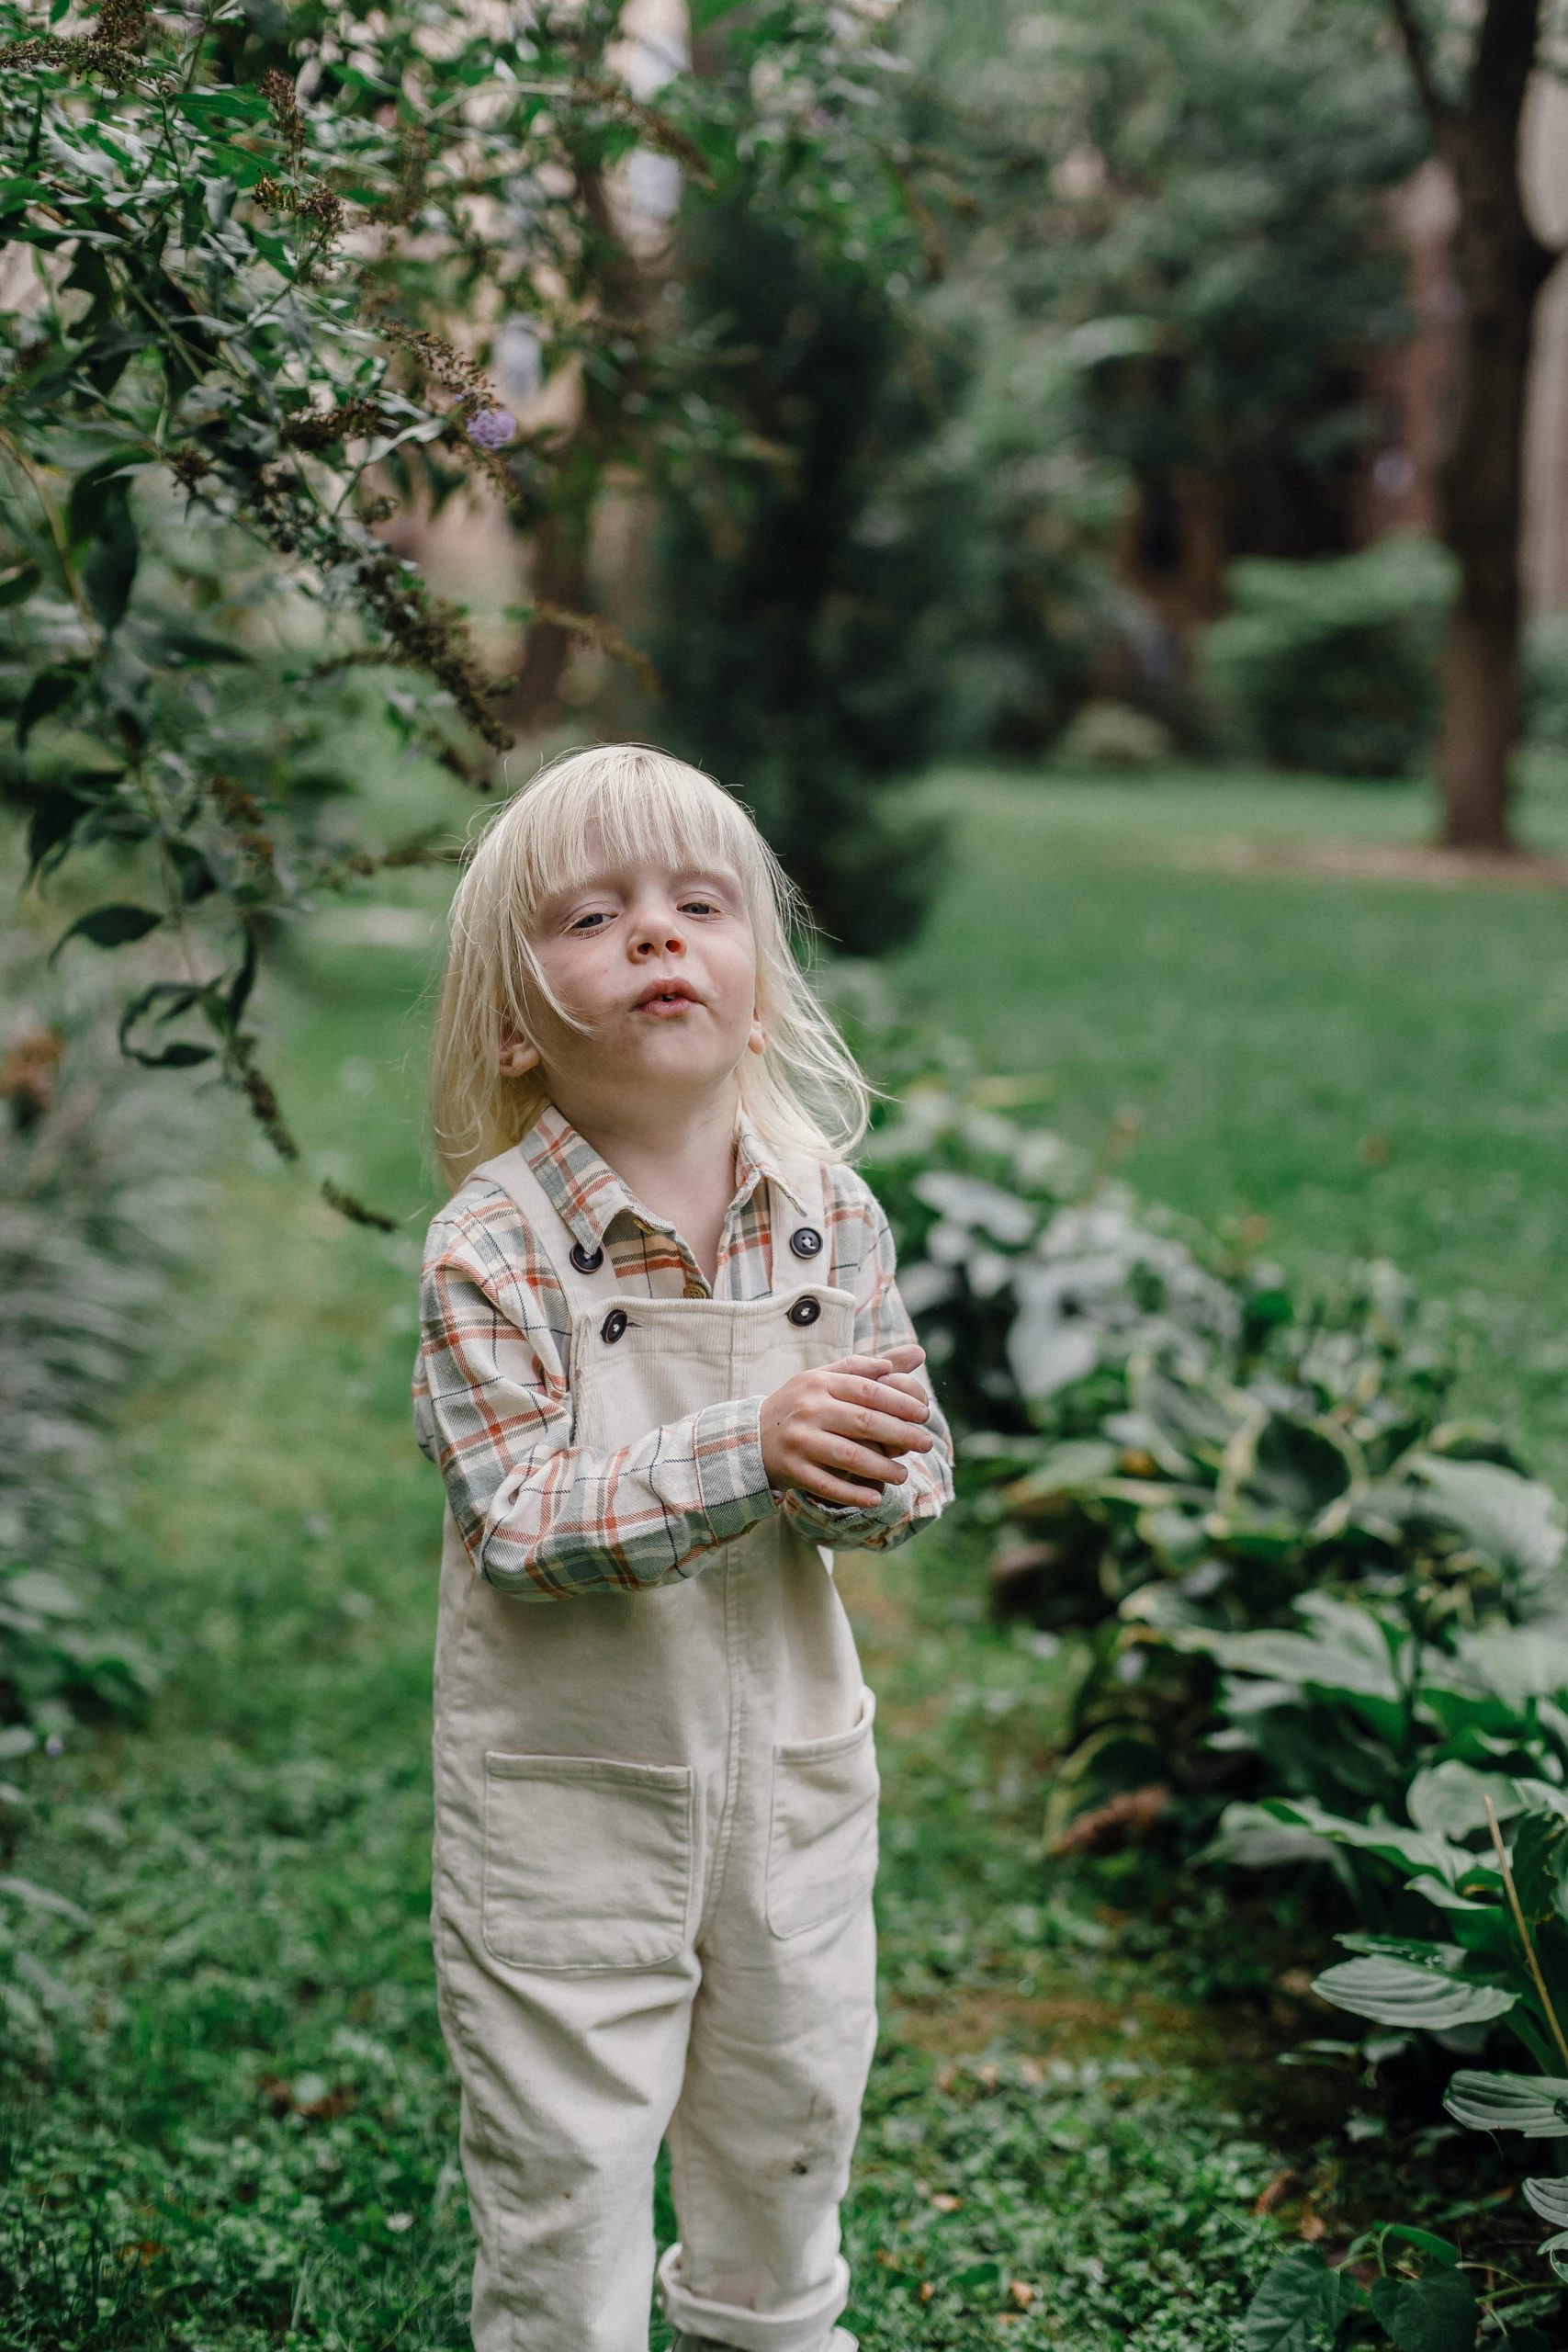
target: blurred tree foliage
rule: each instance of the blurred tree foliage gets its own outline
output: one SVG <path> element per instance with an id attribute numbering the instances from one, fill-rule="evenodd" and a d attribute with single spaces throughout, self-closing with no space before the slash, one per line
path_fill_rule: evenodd
<path id="1" fill-rule="evenodd" d="M 941 429 L 958 367 L 909 326 L 900 297 L 867 261 L 821 255 L 795 229 L 767 218 L 746 191 L 694 214 L 681 244 L 691 330 L 731 344 L 728 400 L 744 417 L 766 459 L 744 481 L 694 465 L 668 500 L 662 537 L 654 659 L 669 696 L 661 731 L 684 752 L 739 786 L 828 933 L 853 953 L 875 953 L 908 933 L 922 910 L 940 843 L 932 828 L 901 810 L 886 787 L 917 773 L 941 743 L 945 668 L 955 649 L 947 610 L 970 485 L 944 451 Z"/>
<path id="2" fill-rule="evenodd" d="M 912 181 L 927 268 L 917 321 L 897 310 L 874 264 L 855 290 L 768 241 L 739 202 L 705 212 L 686 242 L 694 304 L 755 348 L 740 381 L 755 428 L 789 454 L 739 507 L 683 491 L 666 546 L 660 596 L 676 718 L 693 749 L 751 775 L 771 757 L 770 820 L 779 839 L 840 855 L 840 835 L 866 843 L 892 875 L 884 783 L 937 748 L 1038 751 L 1091 691 L 1152 706 L 1191 739 L 1201 721 L 1186 688 L 1185 636 L 1224 607 L 1225 566 L 1235 555 L 1298 557 L 1349 548 L 1357 472 L 1386 427 L 1370 382 L 1376 353 L 1404 335 L 1404 262 L 1383 199 L 1426 151 L 1403 60 L 1377 9 L 1290 0 L 1132 0 L 1112 10 L 1088 0 L 922 0 L 900 19 L 902 140 L 889 162 Z M 898 910 L 893 899 L 848 924 L 852 940 Z"/>
<path id="3" fill-rule="evenodd" d="M 544 378 L 592 382 L 596 460 L 652 477 L 674 463 L 747 458 L 711 340 L 688 336 L 675 312 L 630 315 L 619 299 L 623 257 L 602 202 L 609 177 L 640 151 L 667 158 L 708 198 L 737 184 L 807 237 L 866 252 L 902 209 L 866 131 L 883 70 L 862 12 L 787 1 L 732 14 L 724 78 L 678 77 L 654 107 L 627 78 L 619 0 L 486 11 L 431 1 L 210 0 L 197 12 L 120 0 L 34 11 L 0 0 L 0 707 L 12 724 L 0 756 L 0 795 L 25 822 L 30 882 L 67 871 L 78 913 L 61 937 L 105 950 L 146 941 L 120 1043 L 148 1067 L 202 1068 L 243 1091 L 280 1152 L 298 1150 L 243 1022 L 263 955 L 283 918 L 355 876 L 437 854 L 441 819 L 407 842 L 324 855 L 316 823 L 321 799 L 348 783 L 321 730 L 355 668 L 387 670 L 386 714 L 403 737 L 482 792 L 510 734 L 497 708 L 511 682 L 491 669 L 468 624 L 378 532 L 402 502 L 432 504 L 477 481 L 530 534 L 558 513 L 581 447 L 555 422 L 517 426 L 486 376 L 496 334 L 522 325 Z M 525 608 L 517 617 L 617 644 L 593 616 Z"/>
<path id="4" fill-rule="evenodd" d="M 1079 0 L 1057 0 L 1044 16 L 1018 15 L 1011 58 L 1024 65 L 1053 161 L 1049 198 L 1017 243 L 1015 301 L 1021 312 L 1060 323 L 1075 424 L 1097 455 L 1125 466 L 1140 492 L 1138 556 L 1154 571 L 1181 560 L 1169 545 L 1183 472 L 1204 478 L 1215 502 L 1224 551 L 1285 556 L 1339 550 L 1347 544 L 1346 482 L 1377 423 L 1367 401 L 1366 360 L 1403 332 L 1403 259 L 1377 199 L 1412 169 L 1425 149 L 1397 58 L 1370 42 L 1360 12 L 1326 10 L 1314 0 L 1138 0 L 1111 13 Z"/>

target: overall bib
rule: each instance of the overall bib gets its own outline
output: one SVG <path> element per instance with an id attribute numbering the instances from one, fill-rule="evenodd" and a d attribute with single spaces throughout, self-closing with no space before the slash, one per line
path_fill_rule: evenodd
<path id="1" fill-rule="evenodd" d="M 824 2352 L 849 2292 L 838 2220 L 875 2036 L 873 1892 L 878 1792 L 873 1708 L 827 1556 L 775 1513 L 669 1585 L 521 1603 L 479 1578 L 446 1508 L 434 1668 L 433 1930 L 442 2031 L 461 2086 L 460 2151 L 478 2242 L 470 2319 L 476 2352 L 649 2352 L 654 2156 L 667 2136 L 680 2238 L 659 2264 L 659 2290 L 672 2324 L 744 2352 Z M 551 1261 L 570 1307 L 573 1443 L 610 1451 L 715 1402 L 770 1392 L 795 1373 L 852 1353 L 854 1297 L 809 1276 L 826 1230 L 819 1169 L 799 1166 L 805 1216 L 772 1188 L 773 1295 L 750 1301 L 639 1297 L 616 1280 L 607 1256 L 590 1272 L 572 1261 L 570 1233 L 515 1147 L 482 1167 L 512 1196 Z"/>

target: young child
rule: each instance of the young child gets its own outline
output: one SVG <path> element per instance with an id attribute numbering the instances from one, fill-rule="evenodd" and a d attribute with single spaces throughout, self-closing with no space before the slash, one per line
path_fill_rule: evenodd
<path id="1" fill-rule="evenodd" d="M 897 1289 L 886 1219 L 844 1157 L 865 1128 L 866 1087 L 789 952 L 795 895 L 747 814 L 706 775 L 649 749 L 612 745 L 558 760 L 495 812 L 474 846 L 455 897 L 432 1070 L 432 1122 L 447 1202 L 432 1221 L 423 1257 L 414 1427 L 446 1490 L 434 1669 L 433 1932 L 443 2033 L 461 2085 L 460 2148 L 478 2240 L 470 2320 L 476 2352 L 649 2352 L 654 2157 L 667 2137 L 680 2238 L 657 2266 L 661 2303 L 685 2352 L 852 2352 L 839 2217 L 875 2032 L 872 1892 L 877 1853 L 874 1709 L 830 1568 L 834 1548 L 897 1544 L 951 1499 L 950 1444 Z"/>

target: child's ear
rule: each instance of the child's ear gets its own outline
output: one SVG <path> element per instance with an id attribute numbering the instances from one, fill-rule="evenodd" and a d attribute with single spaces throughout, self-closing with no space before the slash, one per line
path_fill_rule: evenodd
<path id="1" fill-rule="evenodd" d="M 499 1068 L 502 1076 L 514 1079 L 522 1077 L 539 1065 L 540 1057 L 538 1048 L 509 1029 L 502 1033 L 499 1056 Z"/>
<path id="2" fill-rule="evenodd" d="M 765 1050 L 766 1039 L 760 1017 L 754 1013 L 748 1040 L 748 1049 L 753 1053 L 760 1055 Z"/>

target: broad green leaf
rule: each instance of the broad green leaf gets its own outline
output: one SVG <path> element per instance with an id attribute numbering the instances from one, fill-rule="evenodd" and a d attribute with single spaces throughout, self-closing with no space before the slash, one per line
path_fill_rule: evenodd
<path id="1" fill-rule="evenodd" d="M 1568 1819 L 1557 1814 L 1530 1812 L 1519 1826 L 1514 1842 L 1511 1863 L 1520 1906 L 1528 1922 L 1542 1922 L 1561 1909 L 1568 1864 Z"/>
<path id="2" fill-rule="evenodd" d="M 1362 1822 L 1332 1815 L 1313 1800 L 1266 1799 L 1266 1807 L 1278 1817 L 1313 1830 L 1334 1842 L 1369 1852 L 1420 1874 L 1428 1872 L 1450 1884 L 1456 1884 L 1473 1860 L 1468 1851 L 1434 1836 L 1385 1822 Z"/>
<path id="3" fill-rule="evenodd" d="M 1429 1453 L 1416 1456 L 1409 1465 L 1438 1513 L 1500 1566 L 1533 1579 L 1548 1575 L 1562 1556 L 1564 1539 L 1562 1508 L 1551 1489 L 1495 1464 L 1453 1459 Z"/>
<path id="4" fill-rule="evenodd" d="M 1370 2289 L 1372 2310 L 1400 2352 L 1473 2352 L 1479 2316 L 1473 2288 L 1464 2273 L 1448 2265 L 1428 2271 L 1414 2281 L 1383 2277 Z"/>
<path id="5" fill-rule="evenodd" d="M 1329 2269 L 1322 2254 L 1311 2246 L 1292 2249 L 1267 2271 L 1246 2313 L 1243 2340 L 1245 2352 L 1320 2352 L 1353 2304 L 1346 2294 L 1346 2283 L 1337 2272 Z"/>
<path id="6" fill-rule="evenodd" d="M 1460 1635 L 1455 1646 L 1457 1661 L 1482 1678 L 1490 1691 L 1517 1715 L 1530 1698 L 1544 1699 L 1568 1688 L 1568 1625 L 1562 1618 L 1535 1618 L 1524 1625 L 1497 1624 Z"/>
<path id="7" fill-rule="evenodd" d="M 26 1568 L 6 1578 L 0 1588 L 7 1597 L 43 1616 L 61 1619 L 82 1616 L 85 1606 L 81 1594 L 63 1577 L 48 1568 Z"/>
<path id="8" fill-rule="evenodd" d="M 1061 1496 L 1073 1494 L 1114 1474 L 1119 1458 L 1118 1448 L 1099 1439 L 1066 1442 L 1052 1448 L 1042 1462 L 1006 1489 L 1006 1499 L 1013 1508 L 1027 1508 Z"/>
<path id="9" fill-rule="evenodd" d="M 1217 1636 L 1209 1645 L 1221 1664 L 1229 1670 L 1261 1675 L 1269 1679 L 1322 1691 L 1359 1693 L 1397 1702 L 1401 1692 L 1386 1657 L 1381 1665 L 1364 1655 L 1348 1652 L 1305 1635 L 1280 1631 L 1260 1631 Z"/>
<path id="10" fill-rule="evenodd" d="M 1517 2132 L 1547 2138 L 1568 2137 L 1568 2079 L 1461 2070 L 1452 2076 L 1444 2098 L 1445 2109 L 1457 2121 L 1475 2129 Z"/>
<path id="11" fill-rule="evenodd" d="M 1460 1976 L 1385 1954 L 1359 1958 L 1329 1967 L 1313 1980 L 1313 1990 L 1337 2007 L 1383 2024 L 1408 2030 L 1437 2030 L 1480 2022 L 1504 2015 L 1515 2006 L 1517 1996 L 1499 1986 L 1467 1982 Z"/>
<path id="12" fill-rule="evenodd" d="M 1483 1773 L 1461 1762 L 1450 1759 L 1417 1773 L 1411 1781 L 1405 1800 L 1410 1817 L 1417 1827 L 1454 1840 L 1488 1829 L 1485 1799 L 1490 1796 L 1499 1823 L 1524 1810 L 1526 1801 L 1514 1780 L 1506 1775 Z"/>
<path id="13" fill-rule="evenodd" d="M 1246 1869 L 1265 1868 L 1324 1858 L 1330 1850 L 1331 1841 L 1317 1832 L 1284 1822 L 1259 1804 L 1237 1800 L 1225 1807 L 1213 1838 L 1193 1856 L 1196 1861 L 1228 1863 Z"/>
<path id="14" fill-rule="evenodd" d="M 1325 1423 L 1272 1411 L 1260 1420 L 1238 1430 L 1227 1445 L 1222 1473 L 1219 1504 L 1228 1511 L 1240 1506 L 1255 1516 L 1308 1523 L 1348 1490 L 1359 1467 L 1341 1437 Z"/>

